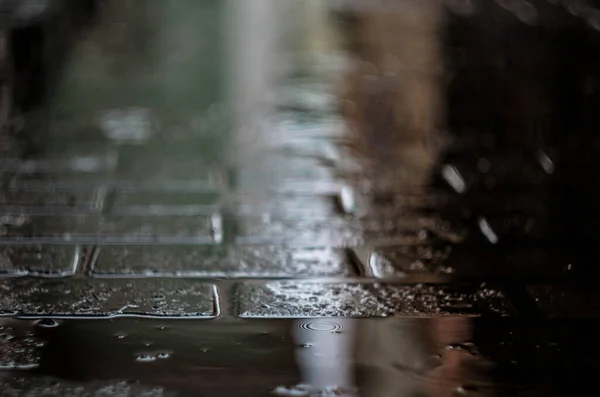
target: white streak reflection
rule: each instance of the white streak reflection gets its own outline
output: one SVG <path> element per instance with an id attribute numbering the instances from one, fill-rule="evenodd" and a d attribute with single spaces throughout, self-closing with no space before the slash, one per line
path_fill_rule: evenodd
<path id="1" fill-rule="evenodd" d="M 442 174 L 444 178 L 448 183 L 456 192 L 460 193 L 464 193 L 466 190 L 466 184 L 463 178 L 459 172 L 456 167 L 449 165 L 445 165 L 442 170 Z"/>
<path id="2" fill-rule="evenodd" d="M 480 218 L 479 223 L 479 227 L 481 231 L 484 235 L 489 241 L 490 243 L 495 244 L 498 242 L 498 238 L 496 234 L 493 230 L 491 226 L 487 221 L 485 218 Z"/>
<path id="3" fill-rule="evenodd" d="M 337 318 L 333 319 L 312 319 L 296 320 L 293 332 L 294 338 L 297 345 L 296 356 L 302 379 L 302 389 L 315 393 L 329 391 L 337 394 L 330 394 L 350 397 L 355 395 L 355 381 L 353 373 L 355 334 L 355 320 L 347 318 Z"/>

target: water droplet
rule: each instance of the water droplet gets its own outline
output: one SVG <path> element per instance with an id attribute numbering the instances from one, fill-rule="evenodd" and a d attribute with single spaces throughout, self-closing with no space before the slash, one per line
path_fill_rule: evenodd
<path id="1" fill-rule="evenodd" d="M 288 397 L 306 397 L 310 396 L 310 390 L 304 387 L 299 386 L 295 386 L 288 388 L 284 386 L 279 386 L 274 389 L 272 393 L 277 396 Z"/>
<path id="2" fill-rule="evenodd" d="M 166 352 L 161 352 L 156 355 L 156 358 L 161 359 L 165 359 L 170 357 L 170 354 Z"/>
<path id="3" fill-rule="evenodd" d="M 132 333 L 120 332 L 118 332 L 112 335 L 115 341 L 122 343 L 134 343 L 141 342 L 148 339 L 146 335 L 142 334 Z"/>
<path id="4" fill-rule="evenodd" d="M 442 175 L 451 187 L 458 193 L 464 193 L 466 190 L 466 183 L 456 167 L 449 165 L 444 165 L 442 169 Z"/>
<path id="5" fill-rule="evenodd" d="M 554 163 L 551 159 L 547 154 L 540 150 L 537 155 L 537 159 L 539 163 L 547 174 L 553 174 L 555 169 Z"/>
<path id="6" fill-rule="evenodd" d="M 495 244 L 498 242 L 498 238 L 496 234 L 493 230 L 491 226 L 487 221 L 485 218 L 480 218 L 479 223 L 479 227 L 481 231 L 491 244 Z"/>
<path id="7" fill-rule="evenodd" d="M 462 343 L 457 343 L 451 344 L 446 347 L 446 350 L 458 351 L 467 353 L 470 355 L 475 356 L 479 355 L 479 350 L 478 352 L 476 345 L 471 342 L 466 342 Z"/>
<path id="8" fill-rule="evenodd" d="M 341 211 L 346 214 L 351 214 L 355 212 L 356 208 L 356 201 L 354 192 L 351 187 L 347 186 L 343 186 L 339 194 L 338 199 L 339 206 Z"/>
<path id="9" fill-rule="evenodd" d="M 473 386 L 469 385 L 463 385 L 456 388 L 457 393 L 463 395 L 475 392 L 477 391 L 477 388 Z"/>
<path id="10" fill-rule="evenodd" d="M 152 355 L 146 354 L 141 354 L 136 357 L 136 361 L 141 362 L 152 362 L 156 360 L 156 357 Z"/>

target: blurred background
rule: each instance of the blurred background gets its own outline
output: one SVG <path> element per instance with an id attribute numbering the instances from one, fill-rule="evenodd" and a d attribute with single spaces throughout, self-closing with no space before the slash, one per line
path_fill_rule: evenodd
<path id="1" fill-rule="evenodd" d="M 562 395 L 595 369 L 596 344 L 589 341 L 598 326 L 600 295 L 597 288 L 600 230 L 598 199 L 600 52 L 600 3 L 579 0 L 0 0 L 0 273 L 6 294 L 0 305 L 8 327 L 47 339 L 32 356 L 22 345 L 0 347 L 0 366 L 19 370 L 0 374 L 8 395 L 63 395 L 76 389 L 86 394 L 114 386 L 113 393 L 188 393 L 183 395 L 379 396 L 448 395 Z M 101 338 L 128 327 L 161 342 L 163 349 L 134 351 Z M 139 361 L 155 361 L 159 354 L 171 356 L 161 368 L 139 370 Z M 97 383 L 108 380 L 140 381 L 161 389 L 137 389 L 129 384 Z M 40 318 L 64 321 L 56 331 L 39 330 Z M 127 316 L 124 321 L 91 326 L 89 318 Z M 156 295 L 174 296 L 167 307 L 147 303 Z M 129 280 L 149 280 L 133 299 Z M 191 282 L 192 288 L 162 287 L 161 282 Z M 210 298 L 189 291 L 210 283 Z M 155 324 L 172 329 L 169 337 L 155 335 Z M 181 326 L 177 319 L 188 316 L 204 318 Z M 61 383 L 43 376 L 83 383 Z M 109 292 L 96 292 L 115 281 Z M 29 364 L 36 374 L 21 373 Z M 567 336 L 581 341 L 567 346 Z"/>

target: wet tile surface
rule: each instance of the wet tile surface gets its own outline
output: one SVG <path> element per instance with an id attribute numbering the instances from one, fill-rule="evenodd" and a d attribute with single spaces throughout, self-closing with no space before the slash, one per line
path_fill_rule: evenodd
<path id="1" fill-rule="evenodd" d="M 0 395 L 143 396 L 184 395 L 346 397 L 481 395 L 572 396 L 598 372 L 599 297 L 593 282 L 599 277 L 598 164 L 599 11 L 589 1 L 417 1 L 375 2 L 252 0 L 220 2 L 201 0 L 55 2 L 48 24 L 39 24 L 50 12 L 49 2 L 26 0 L 0 5 L 0 73 L 0 102 Z"/>
<path id="2" fill-rule="evenodd" d="M 77 317 L 127 315 L 205 317 L 215 317 L 219 312 L 213 285 L 195 281 L 181 280 L 52 280 L 21 279 L 9 279 L 1 282 L 2 297 L 0 301 L 0 313 L 4 315 L 31 316 L 58 316 Z"/>
<path id="3" fill-rule="evenodd" d="M 208 215 L 146 216 L 139 215 L 125 216 L 75 215 L 61 216 L 57 214 L 46 216 L 21 215 L 4 217 L 0 239 L 5 242 L 35 242 L 40 241 L 61 243 L 100 243 L 104 241 L 121 242 L 152 242 L 169 241 L 174 242 L 178 240 L 185 241 L 211 243 L 214 237 L 211 231 L 211 219 Z"/>
<path id="4" fill-rule="evenodd" d="M 345 277 L 356 275 L 355 268 L 344 250 L 328 248 L 289 248 L 278 246 L 237 246 L 233 247 L 213 246 L 101 246 L 94 267 L 94 275 L 201 276 L 208 277 L 298 277 L 302 278 L 319 277 Z"/>
<path id="5" fill-rule="evenodd" d="M 333 316 L 356 317 L 399 316 L 436 316 L 479 315 L 484 312 L 489 315 L 510 316 L 513 309 L 501 291 L 488 287 L 467 286 L 458 288 L 432 285 L 402 285 L 370 283 L 366 284 L 318 283 L 286 282 L 282 281 L 269 283 L 264 285 L 246 284 L 239 287 L 237 299 L 241 317 L 326 317 Z"/>
<path id="6" fill-rule="evenodd" d="M 31 275 L 64 276 L 73 275 L 80 260 L 81 249 L 77 246 L 57 246 L 37 244 L 29 245 L 4 245 L 0 246 L 0 272 L 9 275 Z"/>

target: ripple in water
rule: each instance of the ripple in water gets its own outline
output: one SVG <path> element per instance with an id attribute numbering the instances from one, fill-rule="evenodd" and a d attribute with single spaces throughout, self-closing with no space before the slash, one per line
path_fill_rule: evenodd
<path id="1" fill-rule="evenodd" d="M 301 322 L 298 326 L 301 330 L 315 332 L 320 332 L 341 333 L 344 329 L 343 325 L 340 324 L 333 321 L 327 320 L 318 320 L 314 321 Z"/>
<path id="2" fill-rule="evenodd" d="M 58 327 L 60 325 L 58 321 L 51 319 L 44 319 L 37 321 L 37 323 L 36 323 L 39 327 L 50 328 Z"/>

